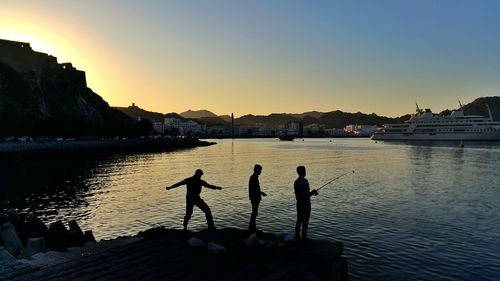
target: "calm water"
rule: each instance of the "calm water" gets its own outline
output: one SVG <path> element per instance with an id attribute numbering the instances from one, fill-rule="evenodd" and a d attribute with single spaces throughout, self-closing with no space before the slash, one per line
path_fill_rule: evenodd
<path id="1" fill-rule="evenodd" d="M 263 199 L 257 223 L 266 232 L 293 233 L 295 213 L 293 186 L 296 165 L 305 165 L 309 171 L 307 177 L 313 188 L 344 172 L 355 170 L 355 174 L 344 177 L 320 191 L 320 196 L 313 198 L 313 210 L 310 224 L 310 237 L 343 241 L 352 280 L 500 280 L 500 145 L 467 145 L 463 150 L 454 145 L 415 145 L 375 143 L 366 139 L 307 139 L 303 141 L 283 142 L 268 140 L 218 140 L 215 146 L 168 153 L 105 157 L 96 155 L 55 157 L 39 156 L 3 156 L 0 160 L 1 189 L 0 208 L 16 207 L 25 212 L 34 212 L 47 221 L 77 219 L 84 229 L 92 229 L 98 239 L 107 239 L 122 235 L 131 235 L 149 227 L 136 221 L 138 219 L 151 223 L 159 223 L 174 228 L 181 228 L 184 209 L 185 188 L 166 191 L 164 187 L 192 175 L 196 168 L 203 168 L 206 182 L 226 187 L 220 191 L 205 189 L 201 195 L 211 207 L 218 227 L 232 226 L 246 228 L 251 207 L 247 196 L 247 182 L 255 162 L 265 167 L 260 178 L 262 188 L 269 196 Z M 190 229 L 201 229 L 205 227 L 205 220 L 202 212 L 195 208 Z"/>

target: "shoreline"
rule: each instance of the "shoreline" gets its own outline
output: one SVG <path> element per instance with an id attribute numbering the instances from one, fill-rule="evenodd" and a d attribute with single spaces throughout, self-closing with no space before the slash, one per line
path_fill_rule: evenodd
<path id="1" fill-rule="evenodd" d="M 260 139 L 258 138 L 265 139 L 274 139 L 279 140 L 279 136 L 278 136 L 272 135 L 274 136 L 233 136 L 235 137 L 227 136 L 204 136 L 199 138 L 206 139 Z M 372 136 L 305 136 L 297 137 L 299 136 L 295 137 L 294 136 L 294 140 L 310 139 L 336 139 L 355 138 L 368 138 L 368 139 Z"/>
<path id="2" fill-rule="evenodd" d="M 188 138 L 173 138 L 165 139 L 132 139 L 110 140 L 79 140 L 57 141 L 40 141 L 18 142 L 0 142 L 0 153 L 51 153 L 75 153 L 88 152 L 111 153 L 136 153 L 159 152 L 170 151 L 178 149 L 192 148 L 209 146 L 217 143 L 214 142 L 202 141 L 198 139 Z"/>
<path id="3" fill-rule="evenodd" d="M 81 247 L 68 249 L 63 252 L 51 251 L 37 254 L 29 260 L 20 260 L 9 265 L 10 271 L 5 271 L 5 277 L 10 280 L 161 280 L 219 280 L 223 281 L 236 280 L 322 280 L 343 281 L 348 280 L 348 268 L 347 259 L 342 255 L 343 247 L 342 243 L 310 239 L 307 245 L 298 245 L 294 243 L 278 242 L 283 241 L 280 235 L 265 233 L 259 238 L 266 244 L 247 246 L 244 241 L 250 236 L 247 230 L 228 228 L 195 232 L 160 228 L 151 228 L 134 236 L 118 237 L 113 239 L 87 243 Z M 194 237 L 199 239 L 204 243 L 198 246 L 189 245 L 188 241 Z M 216 243 L 226 249 L 222 252 L 214 251 L 209 243 Z"/>

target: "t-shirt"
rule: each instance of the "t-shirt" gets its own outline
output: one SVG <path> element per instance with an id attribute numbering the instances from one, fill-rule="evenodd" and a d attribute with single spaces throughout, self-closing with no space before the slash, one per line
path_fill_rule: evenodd
<path id="1" fill-rule="evenodd" d="M 261 200 L 262 196 L 261 195 L 260 185 L 258 175 L 254 174 L 252 174 L 249 180 L 249 199 L 252 201 L 256 201 Z"/>
<path id="2" fill-rule="evenodd" d="M 195 197 L 199 197 L 201 192 L 202 186 L 207 186 L 208 184 L 203 180 L 198 178 L 192 177 L 190 177 L 185 179 L 180 183 L 186 185 L 187 189 L 186 197 L 192 198 Z"/>
<path id="3" fill-rule="evenodd" d="M 294 189 L 295 195 L 297 202 L 297 207 L 302 208 L 311 208 L 310 194 L 310 190 L 309 183 L 307 179 L 302 177 L 300 177 L 295 180 L 294 185 Z"/>

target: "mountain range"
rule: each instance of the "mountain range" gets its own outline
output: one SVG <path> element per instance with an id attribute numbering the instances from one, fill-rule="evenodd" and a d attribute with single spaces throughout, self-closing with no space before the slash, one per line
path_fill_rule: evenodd
<path id="1" fill-rule="evenodd" d="M 409 119 L 411 115 L 409 114 L 394 118 L 376 115 L 375 113 L 367 114 L 359 112 L 355 113 L 350 113 L 337 110 L 329 112 L 323 112 L 313 111 L 301 113 L 274 113 L 267 115 L 256 115 L 248 114 L 235 119 L 235 124 L 240 125 L 253 126 L 258 123 L 270 126 L 276 126 L 285 124 L 292 121 L 300 122 L 304 125 L 316 124 L 325 124 L 327 128 L 343 128 L 347 125 L 352 124 L 356 124 L 375 125 L 380 126 L 386 123 L 401 123 Z M 463 106 L 465 113 L 471 115 L 479 115 L 488 116 L 487 103 L 491 110 L 494 120 L 500 120 L 500 97 L 480 97 L 470 103 Z M 190 110 L 178 114 L 169 112 L 169 116 L 177 117 L 183 120 L 195 120 L 200 123 L 208 125 L 229 125 L 231 120 L 229 115 L 218 116 L 207 110 L 201 110 L 197 111 Z M 164 114 L 146 111 L 136 107 L 122 108 L 117 108 L 133 118 L 140 117 L 158 121 L 163 120 Z M 452 110 L 445 110 L 437 114 L 444 115 L 449 115 Z"/>

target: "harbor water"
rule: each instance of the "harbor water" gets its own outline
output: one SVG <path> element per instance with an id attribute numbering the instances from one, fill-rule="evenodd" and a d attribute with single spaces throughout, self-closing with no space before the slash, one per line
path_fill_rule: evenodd
<path id="1" fill-rule="evenodd" d="M 172 152 L 144 154 L 92 155 L 4 154 L 0 159 L 0 209 L 15 207 L 22 212 L 35 214 L 48 223 L 60 219 L 66 221 L 76 219 L 83 229 L 92 229 L 97 239 L 109 239 L 125 235 L 133 235 L 156 224 L 160 224 L 170 228 L 181 228 L 185 209 L 185 186 L 166 191 L 165 187 L 192 175 L 198 167 L 205 171 L 203 179 L 211 184 L 222 186 L 223 190 L 203 189 L 202 196 L 211 208 L 217 228 L 232 227 L 247 228 L 251 207 L 248 197 L 248 179 L 256 162 L 264 167 L 260 180 L 262 190 L 268 194 L 261 203 L 256 226 L 266 232 L 293 233 L 295 218 L 295 201 L 292 182 L 297 178 L 295 168 L 299 165 L 306 165 L 308 181 L 313 189 L 343 173 L 355 170 L 321 190 L 319 196 L 312 197 L 312 211 L 309 232 L 310 237 L 343 242 L 345 247 L 344 254 L 348 259 L 351 280 L 500 280 L 500 144 L 466 143 L 463 149 L 452 143 L 377 143 L 367 139 L 297 139 L 291 143 L 274 139 L 239 139 L 234 140 L 218 140 L 216 145 Z M 188 228 L 198 230 L 206 227 L 205 216 L 196 207 Z"/>

